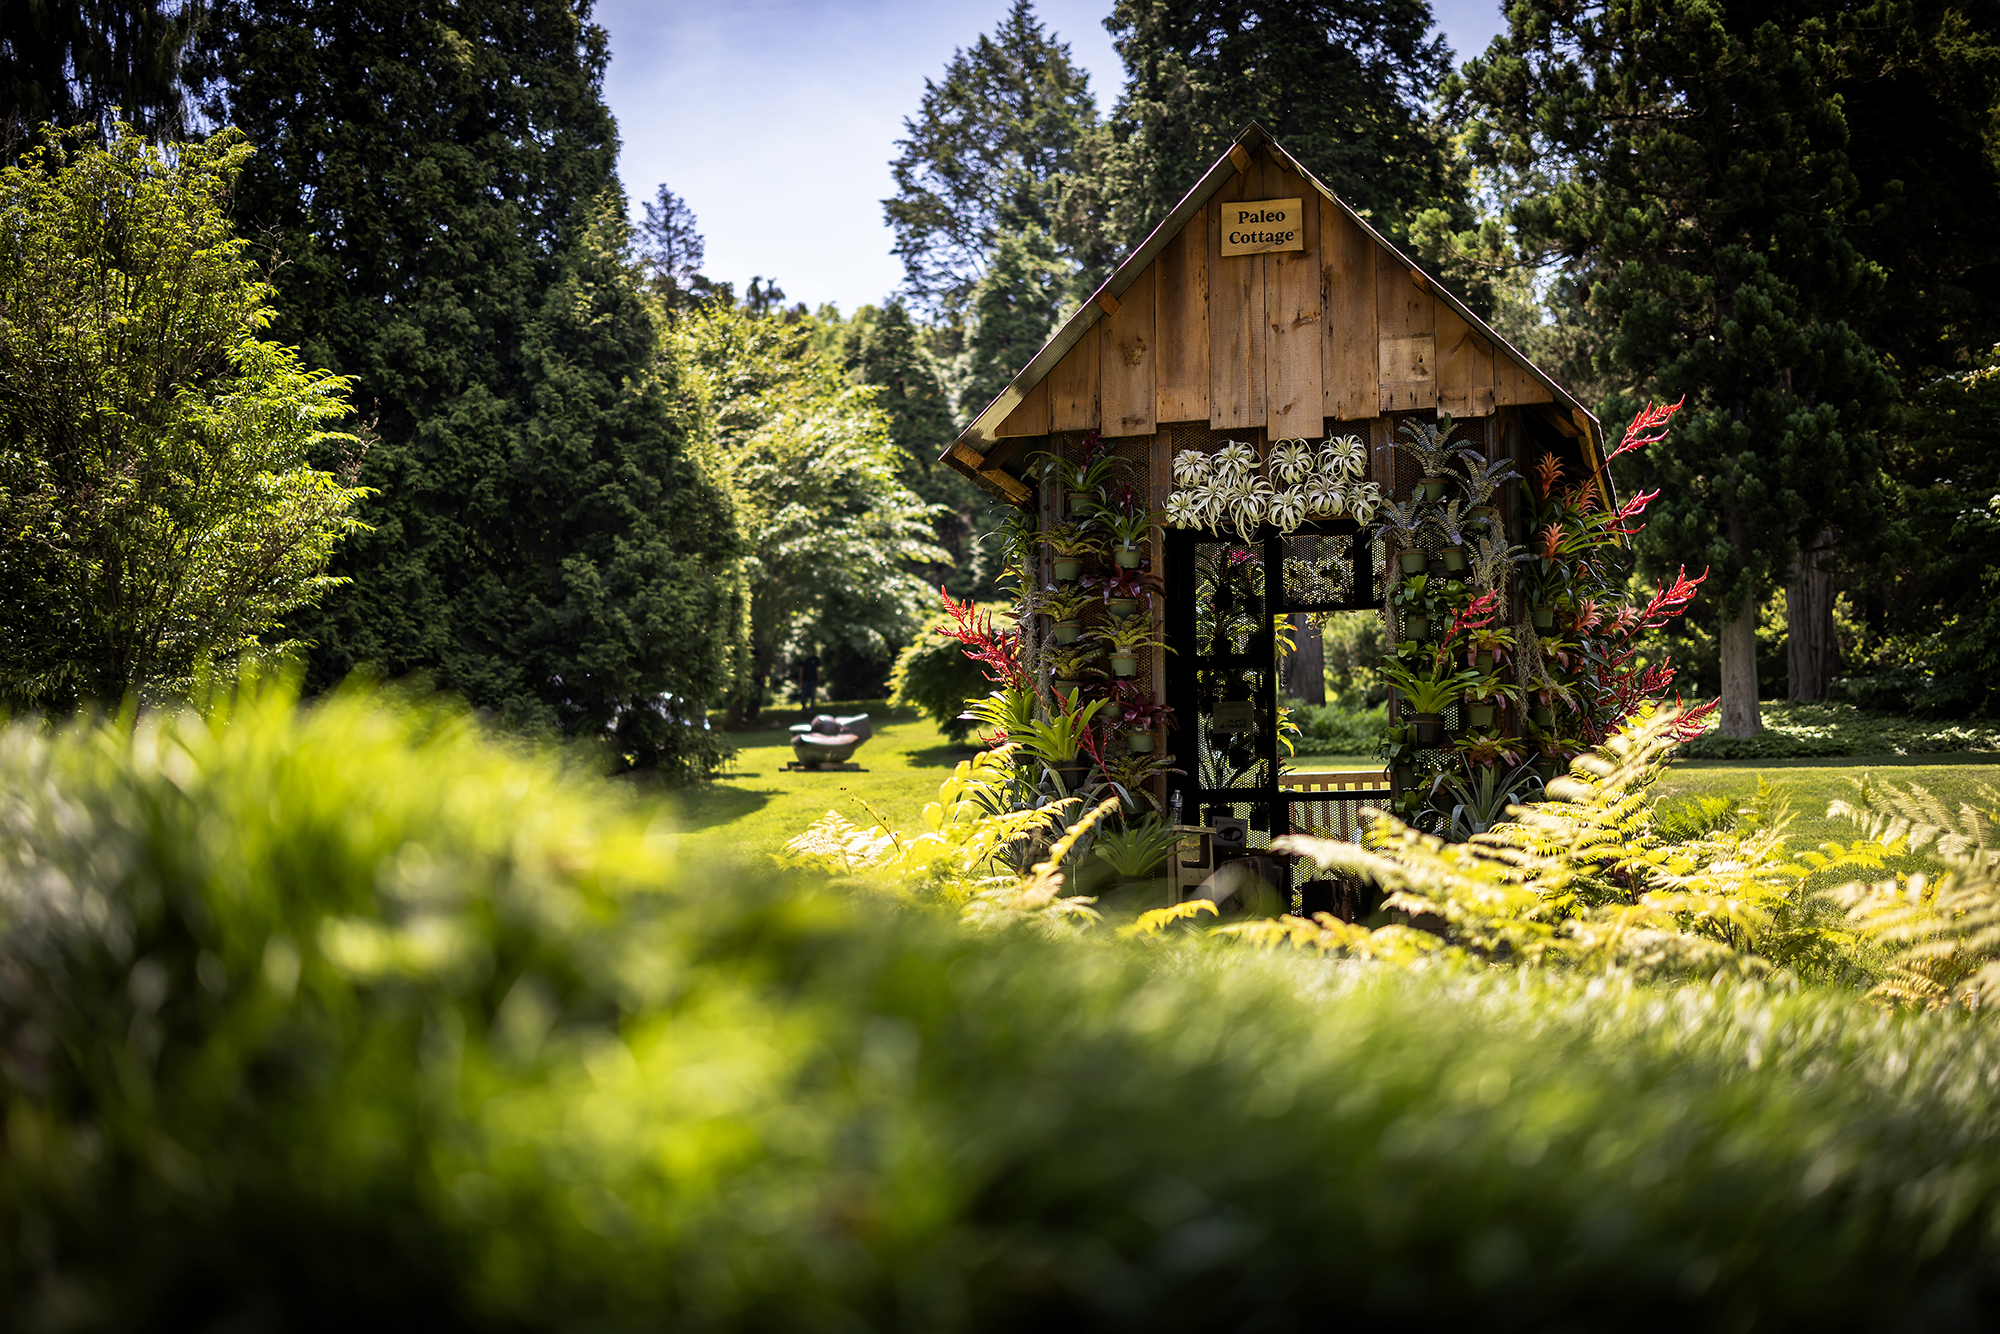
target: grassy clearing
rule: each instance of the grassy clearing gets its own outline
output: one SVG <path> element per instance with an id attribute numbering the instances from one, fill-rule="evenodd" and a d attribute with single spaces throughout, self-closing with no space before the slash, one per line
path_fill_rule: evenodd
<path id="1" fill-rule="evenodd" d="M 1714 760 L 1754 760 L 1870 756 L 1925 756 L 1935 763 L 1945 763 L 1965 752 L 2000 752 L 2000 724 L 1992 720 L 1929 721 L 1896 714 L 1863 711 L 1852 704 L 1836 702 L 1793 703 L 1768 701 L 1759 706 L 1766 730 L 1754 739 L 1723 738 L 1712 728 L 1683 749 L 1688 758 Z"/>
<path id="2" fill-rule="evenodd" d="M 1827 817 L 1828 805 L 1836 799 L 1854 799 L 1863 779 L 1922 786 L 1953 806 L 1963 801 L 1981 802 L 1981 785 L 2000 787 L 2000 756 L 1963 754 L 1916 759 L 1890 756 L 1861 757 L 1844 761 L 1784 761 L 1738 762 L 1678 760 L 1657 788 L 1663 802 L 1715 795 L 1744 802 L 1755 794 L 1760 776 L 1786 794 L 1796 812 L 1787 841 L 1793 849 L 1814 848 L 1826 841 L 1851 842 L 1857 834 L 1849 821 Z"/>
<path id="3" fill-rule="evenodd" d="M 680 851 L 695 857 L 723 859 L 773 854 L 788 840 L 832 808 L 863 826 L 874 821 L 870 805 L 897 830 L 910 827 L 956 763 L 976 753 L 976 743 L 950 743 L 931 721 L 912 715 L 871 711 L 875 735 L 855 754 L 862 773 L 817 773 L 788 771 L 783 767 L 793 759 L 787 725 L 799 720 L 795 711 L 778 714 L 773 727 L 727 734 L 739 753 L 731 766 L 704 791 L 667 797 L 681 830 Z"/>

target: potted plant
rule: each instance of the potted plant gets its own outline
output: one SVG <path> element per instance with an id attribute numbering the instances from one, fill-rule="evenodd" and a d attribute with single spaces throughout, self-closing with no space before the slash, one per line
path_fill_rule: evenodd
<path id="1" fill-rule="evenodd" d="M 1087 557 L 1100 554 L 1102 549 L 1100 541 L 1081 526 L 1073 523 L 1064 523 L 1042 534 L 1042 540 L 1048 544 L 1053 555 L 1053 574 L 1056 580 L 1066 582 L 1077 578 L 1081 571 L 1082 561 Z"/>
<path id="2" fill-rule="evenodd" d="M 1499 667 L 1490 667 L 1484 670 L 1474 667 L 1475 679 L 1466 684 L 1463 698 L 1469 725 L 1480 728 L 1493 726 L 1496 707 L 1503 701 L 1519 702 L 1521 693 L 1519 688 L 1505 682 Z"/>
<path id="3" fill-rule="evenodd" d="M 1398 433 L 1404 437 L 1395 443 L 1418 463 L 1422 475 L 1421 496 L 1425 501 L 1436 501 L 1442 498 L 1449 477 L 1448 468 L 1454 459 L 1467 455 L 1478 458 L 1478 450 L 1463 442 L 1454 445 L 1448 441 L 1454 419 L 1447 413 L 1440 413 L 1435 423 L 1413 418 L 1404 420 Z"/>
<path id="4" fill-rule="evenodd" d="M 1468 567 L 1464 544 L 1466 522 L 1460 515 L 1461 499 L 1454 497 L 1433 514 L 1432 522 L 1445 544 L 1442 554 L 1444 568 L 1448 571 L 1463 571 Z"/>
<path id="5" fill-rule="evenodd" d="M 1112 672 L 1117 677 L 1131 677 L 1136 675 L 1139 654 L 1144 650 L 1165 645 L 1148 619 L 1135 617 L 1108 623 L 1092 632 L 1093 638 L 1104 646 L 1109 655 Z"/>
<path id="6" fill-rule="evenodd" d="M 1097 600 L 1090 593 L 1081 589 L 1067 588 L 1051 585 L 1036 600 L 1035 610 L 1049 617 L 1054 624 L 1054 637 L 1057 643 L 1066 645 L 1075 643 L 1083 633 L 1081 618 L 1085 610 Z"/>
<path id="7" fill-rule="evenodd" d="M 1159 580 L 1142 569 L 1116 569 L 1109 575 L 1086 580 L 1087 585 L 1097 589 L 1111 618 L 1123 620 L 1144 608 L 1149 609 L 1153 596 L 1159 590 Z"/>
<path id="8" fill-rule="evenodd" d="M 1089 765 L 1081 761 L 1089 736 L 1090 726 L 1104 703 L 1100 700 L 1084 701 L 1072 698 L 1055 708 L 1047 720 L 1030 720 L 1010 736 L 1019 744 L 1023 755 L 1031 762 L 1040 764 L 1056 778 L 1059 791 L 1067 797 L 1088 773 Z"/>
<path id="9" fill-rule="evenodd" d="M 1155 731 L 1172 725 L 1173 709 L 1149 698 L 1137 697 L 1124 702 L 1121 722 L 1126 734 L 1126 750 L 1133 754 L 1148 754 L 1154 750 Z"/>
<path id="10" fill-rule="evenodd" d="M 1098 431 L 1092 430 L 1081 439 L 1083 458 L 1072 463 L 1053 451 L 1038 451 L 1032 459 L 1043 461 L 1067 495 L 1067 513 L 1074 519 L 1094 513 L 1099 506 L 1102 490 L 1108 482 L 1117 462 L 1109 444 Z"/>
<path id="11" fill-rule="evenodd" d="M 1455 618 L 1449 630 L 1418 661 L 1407 663 L 1395 657 L 1386 659 L 1380 669 L 1382 676 L 1400 691 L 1413 716 L 1417 746 L 1435 746 L 1443 740 L 1443 714 L 1462 696 L 1467 688 L 1481 679 L 1478 672 L 1452 666 L 1452 648 L 1463 634 L 1488 627 L 1497 614 L 1498 596 L 1488 593 L 1472 600 Z"/>
<path id="12" fill-rule="evenodd" d="M 1385 503 L 1382 508 L 1382 519 L 1378 532 L 1401 550 L 1400 561 L 1403 572 L 1411 574 L 1423 571 L 1427 565 L 1428 557 L 1419 545 L 1419 538 L 1426 522 L 1419 503 L 1414 499 L 1409 501 Z"/>
<path id="13" fill-rule="evenodd" d="M 1120 891 L 1145 890 L 1157 885 L 1155 875 L 1178 841 L 1179 835 L 1154 811 L 1125 822 L 1122 828 L 1106 830 L 1099 834 L 1092 849 L 1092 855 L 1104 864 L 1114 878 L 1104 891 L 1105 896 L 1117 895 Z"/>
<path id="14" fill-rule="evenodd" d="M 1513 470 L 1512 461 L 1507 459 L 1488 462 L 1480 458 L 1477 453 L 1469 450 L 1454 460 L 1464 479 L 1462 484 L 1470 519 L 1490 522 L 1498 521 L 1499 511 L 1495 501 L 1499 486 L 1505 482 L 1521 480 L 1520 474 Z"/>
<path id="15" fill-rule="evenodd" d="M 1059 648 L 1051 651 L 1048 658 L 1055 692 L 1068 698 L 1077 694 L 1092 671 L 1092 663 L 1096 655 L 1094 650 L 1082 648 Z"/>
<path id="16" fill-rule="evenodd" d="M 1129 483 L 1112 506 L 1108 507 L 1097 517 L 1114 542 L 1111 553 L 1114 561 L 1120 568 L 1135 569 L 1140 566 L 1143 556 L 1140 546 L 1149 536 L 1158 522 L 1159 514 L 1144 508 Z"/>

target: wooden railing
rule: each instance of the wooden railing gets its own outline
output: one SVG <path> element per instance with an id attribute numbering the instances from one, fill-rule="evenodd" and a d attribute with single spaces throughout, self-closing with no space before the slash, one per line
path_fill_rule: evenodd
<path id="1" fill-rule="evenodd" d="M 1289 793 L 1308 792 L 1330 794 L 1326 800 L 1291 800 L 1292 827 L 1296 833 L 1348 840 L 1356 839 L 1362 826 L 1357 817 L 1363 805 L 1389 806 L 1390 780 L 1386 769 L 1332 771 L 1294 771 L 1280 774 L 1280 787 Z"/>

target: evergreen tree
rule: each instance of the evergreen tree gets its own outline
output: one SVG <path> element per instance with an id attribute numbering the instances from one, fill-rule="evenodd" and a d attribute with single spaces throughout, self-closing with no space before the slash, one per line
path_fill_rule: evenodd
<path id="1" fill-rule="evenodd" d="M 521 725 L 612 736 L 629 762 L 697 771 L 711 760 L 698 710 L 726 694 L 743 616 L 735 527 L 726 484 L 705 457 L 638 285 L 613 172 L 616 133 L 600 92 L 607 39 L 566 0 L 445 4 L 440 0 L 227 0 L 215 10 L 206 73 L 216 81 L 211 113 L 245 128 L 261 149 L 237 202 L 248 227 L 275 233 L 286 280 L 278 335 L 354 379 L 380 441 L 363 460 L 360 480 L 379 492 L 362 515 L 376 530 L 347 548 L 336 568 L 354 584 L 292 630 L 316 641 L 311 680 L 322 687 L 363 663 L 390 677 L 418 672 Z"/>
<path id="2" fill-rule="evenodd" d="M 1093 209 L 1078 204 L 1079 193 L 1087 194 L 1099 149 L 1098 116 L 1086 74 L 1071 62 L 1068 47 L 1043 29 L 1029 0 L 1015 0 L 1007 16 L 991 36 L 983 35 L 968 49 L 955 51 L 941 81 L 927 80 L 918 116 L 904 121 L 907 138 L 898 141 L 899 154 L 891 164 L 898 193 L 883 204 L 905 267 L 907 292 L 930 316 L 955 321 L 987 274 L 1003 233 L 1038 231 L 1052 239 L 1063 276 L 1086 290 L 1101 278 L 1108 259 Z"/>
<path id="3" fill-rule="evenodd" d="M 1046 230 L 1032 225 L 1003 231 L 996 239 L 987 270 L 972 294 L 957 372 L 957 407 L 960 421 L 969 420 L 993 400 L 1048 339 L 1063 309 L 1067 274 L 1057 246 Z"/>
<path id="4" fill-rule="evenodd" d="M 673 193 L 666 184 L 659 185 L 655 199 L 643 204 L 644 219 L 636 229 L 635 246 L 650 289 L 670 311 L 683 308 L 714 295 L 714 286 L 700 273 L 705 254 L 705 240 L 697 229 L 696 217 L 684 198 Z"/>
<path id="5" fill-rule="evenodd" d="M 36 127 L 44 122 L 108 131 L 114 120 L 123 120 L 151 139 L 179 138 L 187 133 L 187 100 L 181 65 L 205 12 L 201 0 L 74 0 L 52 4 L 41 0 L 0 0 L 0 155 L 10 159 L 29 145 Z"/>
<path id="6" fill-rule="evenodd" d="M 992 575 L 979 560 L 973 539 L 979 516 L 989 503 L 983 490 L 937 460 L 955 437 L 956 429 L 938 365 L 923 346 L 922 333 L 901 300 L 891 300 L 882 308 L 857 341 L 849 371 L 860 383 L 876 387 L 875 404 L 888 418 L 890 437 L 900 451 L 904 483 L 925 502 L 937 507 L 934 525 L 938 546 L 952 555 L 951 563 L 928 571 L 929 583 L 942 583 L 956 596 L 968 596 Z"/>
<path id="7" fill-rule="evenodd" d="M 1466 69 L 1466 93 L 1478 114 L 1473 149 L 1484 165 L 1523 176 L 1561 166 L 1546 190 L 1518 191 L 1509 221 L 1533 257 L 1559 259 L 1582 286 L 1604 336 L 1595 358 L 1623 389 L 1604 405 L 1605 420 L 1623 420 L 1641 398 L 1689 401 L 1666 447 L 1637 456 L 1663 491 L 1642 546 L 1656 567 L 1711 566 L 1712 605 L 1719 607 L 1724 733 L 1742 736 L 1759 730 L 1756 665 L 1757 613 L 1771 590 L 1814 571 L 1816 556 L 1843 539 L 1866 540 L 1882 516 L 1880 452 L 1867 426 L 1894 389 L 1846 315 L 1874 298 L 1879 274 L 1857 254 L 1844 225 L 1854 192 L 1841 102 L 1830 86 L 1825 28 L 1806 14 L 1752 1 L 1673 0 L 1645 9 L 1589 6 L 1577 0 L 1545 0 L 1510 10 L 1510 31 Z"/>
<path id="8" fill-rule="evenodd" d="M 1247 122 L 1258 121 L 1326 185 L 1394 236 L 1402 235 L 1416 210 L 1442 206 L 1468 222 L 1464 179 L 1453 163 L 1444 129 L 1427 111 L 1427 103 L 1450 69 L 1444 39 L 1431 37 L 1432 11 L 1426 0 L 1117 0 L 1106 23 L 1127 70 L 1127 85 L 1110 118 L 1112 138 L 1103 188 L 1113 202 L 1113 234 L 1121 251 L 1136 246 L 1160 223 Z"/>

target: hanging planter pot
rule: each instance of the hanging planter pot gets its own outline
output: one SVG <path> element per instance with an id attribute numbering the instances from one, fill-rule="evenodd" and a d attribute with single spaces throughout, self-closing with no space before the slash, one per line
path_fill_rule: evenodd
<path id="1" fill-rule="evenodd" d="M 1082 633 L 1082 627 L 1080 623 L 1071 621 L 1056 622 L 1054 629 L 1056 641 L 1060 644 L 1068 645 L 1077 642 Z"/>
<path id="2" fill-rule="evenodd" d="M 1069 491 L 1068 496 L 1068 508 L 1070 515 L 1083 516 L 1096 512 L 1099 507 L 1096 496 L 1088 491 Z"/>
<path id="3" fill-rule="evenodd" d="M 1400 564 L 1403 574 L 1423 573 L 1429 563 L 1427 553 L 1420 549 L 1411 548 L 1403 550 L 1400 554 Z"/>
<path id="4" fill-rule="evenodd" d="M 1136 655 L 1127 653 L 1112 653 L 1110 659 L 1113 674 L 1118 677 L 1132 677 L 1136 675 L 1137 671 L 1138 660 Z"/>
<path id="5" fill-rule="evenodd" d="M 1151 732 L 1136 732 L 1127 736 L 1125 743 L 1127 752 L 1133 754 L 1150 754 L 1154 751 L 1155 738 Z"/>
<path id="6" fill-rule="evenodd" d="M 1409 615 L 1404 618 L 1404 630 L 1407 637 L 1416 640 L 1425 640 L 1429 638 L 1429 617 L 1422 615 Z"/>
<path id="7" fill-rule="evenodd" d="M 1552 707 L 1546 706 L 1536 706 L 1531 709 L 1530 716 L 1533 723 L 1540 727 L 1551 727 L 1554 723 L 1554 712 Z"/>
<path id="8" fill-rule="evenodd" d="M 1394 770 L 1394 786 L 1400 790 L 1407 790 L 1416 784 L 1416 772 L 1413 766 L 1397 766 Z"/>
<path id="9" fill-rule="evenodd" d="M 1111 617 L 1122 620 L 1129 617 L 1137 611 L 1138 603 L 1137 599 L 1123 598 L 1110 598 L 1108 602 L 1108 610 Z"/>
<path id="10" fill-rule="evenodd" d="M 1447 485 L 1446 479 L 1438 478 L 1426 478 L 1421 485 L 1421 498 L 1427 502 L 1435 502 L 1442 499 Z"/>
<path id="11" fill-rule="evenodd" d="M 1533 626 L 1539 630 L 1553 628 L 1554 610 L 1553 606 L 1534 606 L 1532 610 Z"/>
<path id="12" fill-rule="evenodd" d="M 1553 779 L 1557 773 L 1557 763 L 1551 759 L 1543 758 L 1536 761 L 1533 767 L 1534 771 L 1545 783 Z"/>
<path id="13" fill-rule="evenodd" d="M 1476 656 L 1473 664 L 1476 670 L 1483 671 L 1491 670 L 1494 664 L 1493 654 L 1489 651 L 1480 651 Z"/>
<path id="14" fill-rule="evenodd" d="M 1447 571 L 1463 571 L 1468 567 L 1464 549 L 1462 545 L 1447 546 L 1442 553 L 1444 566 Z"/>
<path id="15" fill-rule="evenodd" d="M 1490 524 L 1497 525 L 1500 518 L 1499 507 L 1488 504 L 1475 507 L 1469 512 L 1472 518 L 1485 520 Z"/>
<path id="16" fill-rule="evenodd" d="M 1069 557 L 1056 557 L 1053 561 L 1053 573 L 1056 580 L 1065 582 L 1075 580 L 1080 574 L 1082 562 L 1079 558 Z"/>
<path id="17" fill-rule="evenodd" d="M 1128 546 L 1122 546 L 1113 552 L 1114 561 L 1120 568 L 1135 569 L 1140 565 L 1142 558 L 1142 553 L 1135 548 Z"/>
<path id="18" fill-rule="evenodd" d="M 1063 783 L 1065 790 L 1073 792 L 1086 780 L 1090 770 L 1090 765 L 1086 763 L 1056 765 L 1056 771 Z"/>
<path id="19" fill-rule="evenodd" d="M 1122 706 L 1114 701 L 1106 704 L 1097 716 L 1105 722 L 1116 722 L 1123 717 Z"/>
<path id="20" fill-rule="evenodd" d="M 1490 704 L 1473 704 L 1468 706 L 1469 720 L 1471 725 L 1478 727 L 1487 727 L 1493 725 L 1495 713 L 1495 706 Z"/>
<path id="21" fill-rule="evenodd" d="M 1082 687 L 1082 682 L 1074 679 L 1060 678 L 1053 678 L 1052 687 L 1056 694 L 1066 697 L 1074 696 Z"/>
<path id="22" fill-rule="evenodd" d="M 1430 714 L 1420 713 L 1414 716 L 1416 743 L 1420 746 L 1437 746 L 1443 741 L 1443 715 L 1434 713 Z"/>

